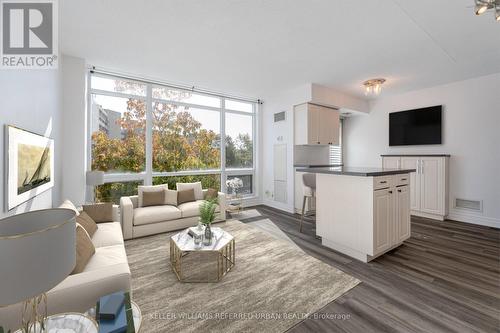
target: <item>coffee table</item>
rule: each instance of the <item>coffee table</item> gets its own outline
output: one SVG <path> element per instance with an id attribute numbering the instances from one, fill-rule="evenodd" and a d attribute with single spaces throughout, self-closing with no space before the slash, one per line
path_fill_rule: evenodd
<path id="1" fill-rule="evenodd" d="M 235 264 L 235 241 L 234 237 L 225 231 L 218 227 L 211 228 L 213 234 L 212 245 L 195 245 L 193 239 L 188 233 L 187 229 L 170 237 L 170 260 L 171 266 L 179 281 L 184 282 L 217 282 L 233 268 Z"/>

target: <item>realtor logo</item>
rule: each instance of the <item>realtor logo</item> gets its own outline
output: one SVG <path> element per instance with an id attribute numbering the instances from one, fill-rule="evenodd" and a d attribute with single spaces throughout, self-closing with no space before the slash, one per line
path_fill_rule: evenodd
<path id="1" fill-rule="evenodd" d="M 57 5 L 56 0 L 33 1 L 13 0 L 0 0 L 0 8 L 2 21 L 1 28 L 1 62 L 0 67 L 4 69 L 13 68 L 20 68 L 25 69 L 34 68 L 38 69 L 57 68 L 57 57 L 58 51 L 57 44 Z"/>

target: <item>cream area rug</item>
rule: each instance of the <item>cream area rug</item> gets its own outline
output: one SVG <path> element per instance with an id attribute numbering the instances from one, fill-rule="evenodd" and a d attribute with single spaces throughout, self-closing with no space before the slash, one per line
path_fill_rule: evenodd
<path id="1" fill-rule="evenodd" d="M 174 233 L 158 235 L 127 241 L 126 248 L 132 275 L 132 297 L 141 309 L 143 317 L 141 332 L 283 332 L 305 319 L 307 315 L 320 309 L 357 285 L 360 281 L 349 275 L 302 252 L 284 240 L 275 238 L 258 229 L 235 220 L 215 224 L 235 236 L 236 243 L 236 266 L 218 283 L 180 283 L 171 268 L 169 260 L 169 239 Z"/>

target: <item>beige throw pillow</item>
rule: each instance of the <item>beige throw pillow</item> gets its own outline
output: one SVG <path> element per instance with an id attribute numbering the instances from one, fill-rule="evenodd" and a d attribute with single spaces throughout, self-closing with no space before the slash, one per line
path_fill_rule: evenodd
<path id="1" fill-rule="evenodd" d="M 84 205 L 82 206 L 84 211 L 97 223 L 106 222 L 113 222 L 113 203 L 96 203 L 98 204 Z"/>
<path id="2" fill-rule="evenodd" d="M 219 198 L 218 197 L 218 191 L 214 189 L 210 188 L 206 191 L 205 196 L 205 200 L 210 200 Z"/>
<path id="3" fill-rule="evenodd" d="M 143 207 L 143 193 L 146 192 L 155 192 L 164 191 L 168 189 L 168 184 L 160 184 L 162 185 L 146 186 L 138 186 L 138 207 Z"/>
<path id="4" fill-rule="evenodd" d="M 76 222 L 82 226 L 91 238 L 92 238 L 96 231 L 97 231 L 98 227 L 94 220 L 84 211 L 83 211 L 79 214 L 81 215 L 76 216 Z"/>
<path id="5" fill-rule="evenodd" d="M 196 201 L 194 189 L 186 189 L 188 190 L 177 191 L 178 197 L 177 196 L 177 201 L 178 205 L 181 205 L 183 203 Z"/>
<path id="6" fill-rule="evenodd" d="M 178 206 L 177 200 L 177 197 L 178 195 L 176 190 L 171 190 L 167 189 L 165 193 L 166 193 L 166 199 L 165 203 L 168 205 Z"/>
<path id="7" fill-rule="evenodd" d="M 164 190 L 162 191 L 144 191 L 143 194 L 143 207 L 152 206 L 164 205 L 165 203 L 166 191 Z"/>
<path id="8" fill-rule="evenodd" d="M 77 274 L 82 272 L 92 256 L 95 254 L 95 248 L 89 236 L 85 230 L 81 225 L 77 224 L 76 231 L 76 264 L 74 269 L 71 274 Z"/>
<path id="9" fill-rule="evenodd" d="M 202 186 L 201 182 L 197 182 L 193 183 L 176 183 L 177 191 L 181 191 L 190 189 L 194 189 L 195 199 L 198 200 L 203 200 L 203 193 Z"/>

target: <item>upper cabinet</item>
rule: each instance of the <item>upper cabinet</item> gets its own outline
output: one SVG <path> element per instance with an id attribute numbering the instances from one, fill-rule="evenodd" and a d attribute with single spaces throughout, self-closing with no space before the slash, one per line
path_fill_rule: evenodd
<path id="1" fill-rule="evenodd" d="M 339 145 L 339 126 L 340 122 L 339 117 L 339 110 L 310 103 L 304 103 L 294 107 L 294 129 L 295 145 Z"/>

